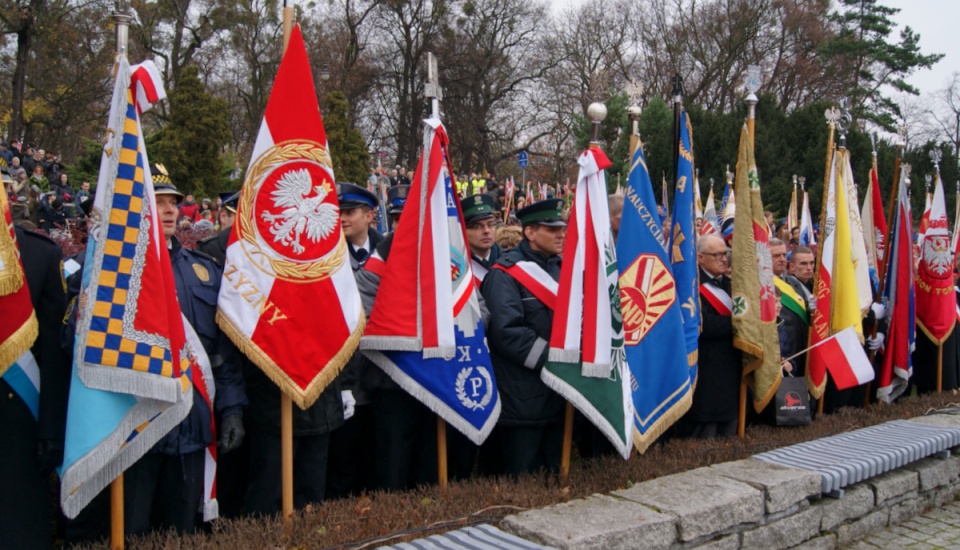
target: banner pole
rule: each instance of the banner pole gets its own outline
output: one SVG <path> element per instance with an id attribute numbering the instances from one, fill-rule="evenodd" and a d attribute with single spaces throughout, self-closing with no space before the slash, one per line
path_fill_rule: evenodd
<path id="1" fill-rule="evenodd" d="M 292 520 L 294 508 L 293 501 L 293 433 L 292 400 L 285 392 L 281 392 L 281 471 L 282 493 L 281 505 L 284 528 L 289 531 L 292 526 Z M 286 52 L 292 32 L 294 9 L 288 5 L 285 0 L 282 12 L 283 52 Z"/>
<path id="2" fill-rule="evenodd" d="M 123 475 L 122 473 L 111 482 L 110 489 L 111 515 L 111 550 L 124 550 L 124 494 Z"/>
<path id="3" fill-rule="evenodd" d="M 560 476 L 562 482 L 566 482 L 569 476 L 570 463 L 572 446 L 572 439 L 574 410 L 571 403 L 567 400 L 565 411 L 565 416 L 562 448 L 561 453 Z"/>
<path id="4" fill-rule="evenodd" d="M 446 423 L 443 418 L 437 415 L 437 449 L 438 471 L 438 480 L 441 496 L 447 497 L 448 481 L 447 443 L 446 432 Z"/>
<path id="5" fill-rule="evenodd" d="M 739 397 L 738 416 L 737 435 L 742 438 L 745 437 L 745 420 L 746 414 L 747 392 L 747 385 L 743 377 L 741 377 Z"/>
<path id="6" fill-rule="evenodd" d="M 938 393 L 942 392 L 942 386 L 943 364 L 943 344 L 942 342 L 938 344 L 937 371 L 937 391 Z"/>

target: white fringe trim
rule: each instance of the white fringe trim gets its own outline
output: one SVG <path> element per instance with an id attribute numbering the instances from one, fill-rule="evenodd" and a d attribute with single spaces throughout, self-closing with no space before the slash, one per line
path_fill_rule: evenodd
<path id="1" fill-rule="evenodd" d="M 363 350 L 396 351 L 421 351 L 423 346 L 421 338 L 413 337 L 385 336 L 362 336 L 358 349 Z"/>
<path id="2" fill-rule="evenodd" d="M 168 403 L 176 403 L 180 401 L 183 395 L 181 381 L 177 379 L 135 371 L 120 367 L 106 367 L 89 363 L 80 363 L 77 373 L 80 379 L 88 388 L 119 393 L 131 394 L 140 398 L 162 401 Z"/>
<path id="3" fill-rule="evenodd" d="M 426 348 L 423 349 L 423 359 L 435 359 L 437 358 L 447 360 L 453 359 L 456 355 L 456 346 L 444 346 L 446 347 Z"/>
<path id="4" fill-rule="evenodd" d="M 580 362 L 581 352 L 579 349 L 570 349 L 550 348 L 548 355 L 548 361 L 567 363 L 576 363 Z"/>
<path id="5" fill-rule="evenodd" d="M 501 404 L 499 392 L 493 404 L 493 409 L 481 428 L 477 429 L 474 425 L 466 421 L 453 409 L 424 388 L 400 369 L 384 354 L 377 351 L 369 351 L 364 354 L 379 367 L 402 388 L 453 427 L 477 445 L 481 445 L 490 434 L 498 421 L 501 410 Z"/>
<path id="6" fill-rule="evenodd" d="M 61 473 L 61 507 L 66 517 L 73 519 L 106 487 L 124 471 L 135 463 L 174 427 L 178 425 L 188 415 L 193 403 L 191 387 L 182 400 L 174 405 L 154 400 L 141 400 L 134 405 L 112 433 Z M 125 443 L 126 438 L 138 427 L 161 412 L 131 443 Z"/>
<path id="7" fill-rule="evenodd" d="M 203 522 L 209 522 L 219 518 L 219 513 L 218 500 L 214 498 L 203 503 Z"/>
<path id="8" fill-rule="evenodd" d="M 584 377 L 597 378 L 609 378 L 611 374 L 613 365 L 609 363 L 583 363 L 581 373 Z"/>
<path id="9" fill-rule="evenodd" d="M 624 429 L 626 433 L 622 434 L 618 433 L 602 414 L 581 393 L 566 382 L 552 373 L 545 367 L 541 372 L 541 378 L 544 383 L 567 400 L 578 410 L 587 417 L 590 422 L 602 432 L 625 460 L 629 459 L 633 449 L 633 418 L 624 418 Z"/>

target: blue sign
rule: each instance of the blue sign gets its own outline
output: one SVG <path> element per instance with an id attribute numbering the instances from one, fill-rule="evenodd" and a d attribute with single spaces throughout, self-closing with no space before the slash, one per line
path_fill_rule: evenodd
<path id="1" fill-rule="evenodd" d="M 526 151 L 522 151 L 519 153 L 518 162 L 520 169 L 525 169 L 528 164 L 528 155 Z"/>

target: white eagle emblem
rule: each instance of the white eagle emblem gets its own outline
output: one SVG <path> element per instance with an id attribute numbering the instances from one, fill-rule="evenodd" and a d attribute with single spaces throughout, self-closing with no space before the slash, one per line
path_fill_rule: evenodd
<path id="1" fill-rule="evenodd" d="M 303 233 L 314 243 L 318 242 L 329 235 L 339 223 L 339 212 L 336 205 L 322 202 L 331 190 L 330 184 L 325 182 L 321 185 L 314 186 L 310 173 L 307 169 L 290 170 L 281 176 L 277 184 L 277 188 L 271 193 L 274 207 L 283 209 L 275 214 L 265 210 L 261 213 L 263 220 L 271 224 L 270 231 L 275 237 L 274 241 L 286 246 L 291 246 L 297 254 L 303 253 L 305 249 L 300 240 Z M 309 196 L 312 191 L 317 193 L 313 196 Z"/>

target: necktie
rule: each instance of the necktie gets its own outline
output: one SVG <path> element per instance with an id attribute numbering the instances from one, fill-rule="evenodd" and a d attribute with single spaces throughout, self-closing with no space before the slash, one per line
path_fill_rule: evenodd
<path id="1" fill-rule="evenodd" d="M 366 249 L 360 248 L 355 251 L 354 256 L 358 263 L 362 265 L 364 264 L 369 255 Z"/>

